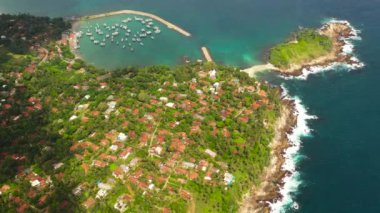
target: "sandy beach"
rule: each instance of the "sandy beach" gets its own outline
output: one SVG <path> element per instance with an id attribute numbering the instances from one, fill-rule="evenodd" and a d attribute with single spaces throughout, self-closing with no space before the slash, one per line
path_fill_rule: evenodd
<path id="1" fill-rule="evenodd" d="M 264 170 L 259 180 L 260 185 L 253 186 L 249 193 L 244 196 L 239 210 L 240 213 L 253 213 L 270 212 L 269 206 L 267 202 L 272 202 L 275 200 L 280 198 L 279 190 L 283 177 L 287 174 L 282 170 L 282 166 L 285 161 L 283 154 L 284 150 L 289 147 L 289 142 L 287 137 L 287 133 L 289 133 L 296 124 L 296 118 L 294 115 L 294 105 L 291 101 L 283 100 L 283 105 L 281 111 L 281 115 L 275 124 L 275 136 L 272 141 L 270 145 L 271 149 L 271 159 L 269 164 Z"/>
<path id="2" fill-rule="evenodd" d="M 269 63 L 261 65 L 256 65 L 248 68 L 246 69 L 241 70 L 241 71 L 246 73 L 251 77 L 255 76 L 256 73 L 268 70 L 278 70 L 278 68 L 277 68 L 273 65 Z"/>
<path id="3" fill-rule="evenodd" d="M 183 35 L 187 37 L 190 37 L 191 35 L 190 33 L 178 26 L 160 17 L 153 14 L 140 11 L 130 10 L 119 10 L 121 11 L 116 11 L 105 13 L 95 15 L 87 16 L 82 17 L 81 20 L 85 20 L 96 19 L 110 16 L 126 14 L 135 15 L 145 16 L 156 20 L 167 26 L 170 29 L 174 30 Z"/>

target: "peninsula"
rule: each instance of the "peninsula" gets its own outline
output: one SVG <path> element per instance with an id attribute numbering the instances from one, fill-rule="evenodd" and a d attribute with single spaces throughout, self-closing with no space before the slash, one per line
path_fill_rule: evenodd
<path id="1" fill-rule="evenodd" d="M 287 42 L 277 45 L 270 50 L 268 63 L 263 65 L 258 65 L 242 70 L 251 76 L 258 72 L 266 70 L 274 70 L 286 75 L 292 75 L 294 76 L 301 75 L 303 70 L 315 66 L 327 66 L 333 63 L 344 63 L 354 65 L 359 62 L 349 53 L 345 52 L 346 40 L 350 38 L 356 34 L 353 28 L 347 22 L 339 21 L 332 21 L 322 26 L 320 29 L 301 29 L 290 37 Z"/>
<path id="2" fill-rule="evenodd" d="M 88 212 L 235 212 L 239 210 L 241 200 L 251 187 L 263 181 L 263 172 L 276 154 L 272 151 L 276 141 L 284 135 L 283 121 L 290 115 L 284 113 L 280 90 L 253 78 L 235 68 L 222 66 L 212 63 L 190 63 L 173 68 L 159 65 L 142 68 L 129 68 L 107 72 L 102 71 L 74 57 L 69 47 L 70 36 L 54 37 L 66 33 L 71 27 L 61 19 L 41 18 L 41 31 L 30 31 L 34 26 L 31 18 L 20 16 L 0 16 L 0 25 L 7 26 L 0 50 L 0 89 L 0 136 L 2 144 L 0 148 L 0 207 L 11 212 L 49 211 Z M 16 52 L 12 44 L 23 40 L 19 35 L 37 38 L 25 44 L 25 52 Z M 281 159 L 274 164 L 276 171 L 281 165 Z"/>

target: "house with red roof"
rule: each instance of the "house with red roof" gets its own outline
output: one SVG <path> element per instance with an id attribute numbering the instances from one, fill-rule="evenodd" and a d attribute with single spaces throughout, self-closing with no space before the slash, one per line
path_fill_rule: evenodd
<path id="1" fill-rule="evenodd" d="M 124 174 L 123 170 L 119 167 L 118 168 L 114 170 L 112 174 L 115 178 L 122 179 L 124 178 Z"/>
<path id="2" fill-rule="evenodd" d="M 93 160 L 92 165 L 92 166 L 96 167 L 103 168 L 108 165 L 108 164 L 109 163 L 98 160 Z"/>
<path id="3" fill-rule="evenodd" d="M 122 151 L 119 155 L 119 158 L 124 159 L 124 160 L 128 158 L 128 157 L 132 152 L 132 148 L 130 147 L 128 147 Z"/>
<path id="4" fill-rule="evenodd" d="M 192 197 L 191 196 L 190 192 L 189 192 L 185 190 L 181 190 L 180 193 L 179 193 L 182 198 L 186 200 L 191 200 Z"/>
<path id="5" fill-rule="evenodd" d="M 91 197 L 87 199 L 82 205 L 87 209 L 89 209 L 95 205 L 96 201 Z"/>

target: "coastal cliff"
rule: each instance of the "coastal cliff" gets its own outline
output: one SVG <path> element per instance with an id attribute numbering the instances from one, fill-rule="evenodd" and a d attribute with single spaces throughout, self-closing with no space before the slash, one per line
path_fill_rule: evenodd
<path id="1" fill-rule="evenodd" d="M 271 159 L 269 165 L 264 170 L 260 178 L 259 184 L 252 187 L 249 193 L 244 196 L 239 211 L 240 213 L 271 212 L 268 203 L 271 203 L 281 198 L 279 191 L 282 184 L 282 180 L 287 173 L 282 168 L 285 161 L 283 154 L 285 149 L 286 149 L 290 146 L 287 135 L 294 127 L 296 123 L 296 118 L 294 114 L 294 103 L 288 100 L 283 100 L 280 116 L 274 125 L 275 135 L 270 145 L 271 149 Z"/>

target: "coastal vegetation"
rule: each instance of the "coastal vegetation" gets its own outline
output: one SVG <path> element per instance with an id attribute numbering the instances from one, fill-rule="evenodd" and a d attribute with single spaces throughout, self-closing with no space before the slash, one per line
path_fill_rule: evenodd
<path id="1" fill-rule="evenodd" d="M 28 52 L 30 47 L 37 44 L 42 45 L 47 43 L 48 41 L 60 39 L 63 32 L 71 28 L 71 24 L 65 21 L 61 18 L 37 17 L 26 14 L 14 15 L 0 14 L 0 46 L 4 47 L 10 51 L 17 54 L 24 54 Z"/>
<path id="2" fill-rule="evenodd" d="M 70 53 L 67 39 L 58 40 L 53 36 L 46 38 L 41 45 L 28 43 L 30 51 L 22 53 L 9 48 L 0 64 L 0 208 L 20 212 L 38 211 L 59 212 L 93 211 L 102 212 L 186 212 L 189 208 L 196 212 L 236 212 L 243 194 L 256 184 L 263 169 L 269 163 L 270 151 L 269 145 L 274 135 L 274 124 L 280 113 L 281 103 L 279 90 L 257 81 L 235 68 L 206 63 L 187 64 L 175 67 L 157 66 L 124 69 L 107 72 L 88 65 Z M 44 34 L 51 29 L 42 28 L 39 34 Z"/>
<path id="3" fill-rule="evenodd" d="M 327 54 L 331 52 L 333 48 L 333 39 L 325 35 L 321 35 L 317 30 L 313 29 L 302 29 L 297 32 L 290 38 L 288 42 L 278 45 L 274 47 L 270 50 L 269 62 L 275 66 L 281 69 L 286 69 L 290 68 L 294 64 L 300 64 L 307 63 L 319 57 Z"/>

